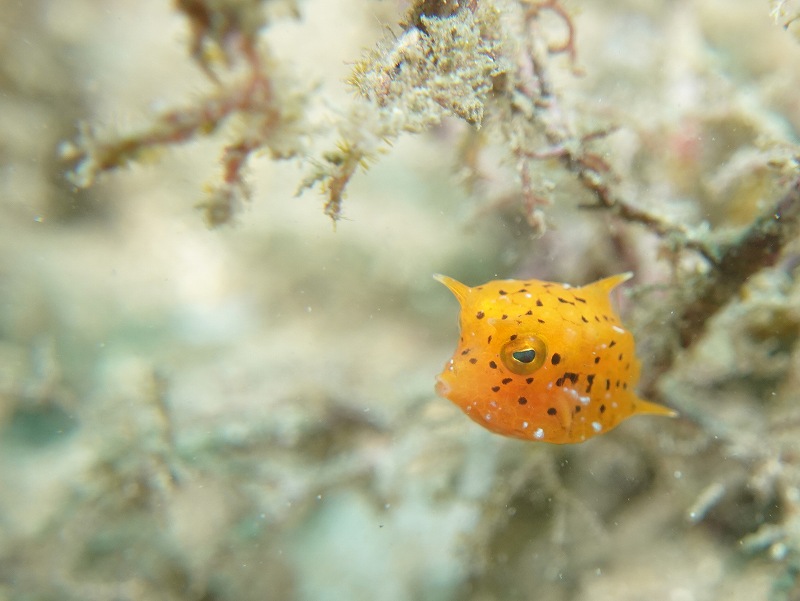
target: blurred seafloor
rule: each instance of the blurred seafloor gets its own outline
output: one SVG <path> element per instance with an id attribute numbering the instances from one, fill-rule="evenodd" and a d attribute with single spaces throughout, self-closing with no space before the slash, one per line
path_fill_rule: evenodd
<path id="1" fill-rule="evenodd" d="M 579 284 L 635 266 L 638 285 L 670 281 L 663 242 L 642 229 L 581 209 L 566 193 L 544 211 L 550 227 L 541 239 L 531 236 L 516 206 L 487 203 L 460 188 L 457 142 L 468 126 L 453 119 L 423 136 L 404 136 L 369 171 L 355 175 L 335 231 L 313 191 L 295 199 L 303 165 L 257 158 L 249 171 L 254 198 L 232 226 L 209 231 L 193 206 L 214 176 L 224 135 L 173 147 L 80 191 L 69 186 L 55 150 L 82 119 L 122 132 L 146 121 L 151 112 L 198 96 L 209 83 L 186 55 L 187 22 L 167 2 L 79 1 L 4 2 L 2 8 L 0 92 L 0 600 L 178 599 L 217 600 L 506 600 L 669 601 L 800 600 L 800 294 L 795 243 L 776 267 L 752 278 L 745 293 L 714 317 L 701 341 L 663 377 L 662 394 L 685 414 L 682 419 L 637 418 L 583 445 L 559 447 L 507 440 L 485 432 L 432 392 L 434 377 L 451 354 L 457 335 L 455 301 L 430 275 L 443 272 L 472 284 L 497 277 L 535 277 Z M 612 121 L 623 115 L 640 129 L 610 138 L 607 159 L 647 181 L 648 203 L 678 222 L 724 228 L 746 225 L 764 205 L 770 188 L 751 174 L 765 135 L 796 143 L 800 120 L 800 43 L 771 20 L 768 2 L 619 0 L 564 4 L 575 18 L 580 75 L 563 84 Z M 353 94 L 344 83 L 354 62 L 400 18 L 404 3 L 362 0 L 307 0 L 299 4 L 302 19 L 281 21 L 264 34 L 272 47 L 332 107 L 345 106 Z M 637 331 L 642 355 L 653 337 L 671 335 L 658 327 L 658 312 L 671 310 L 656 294 L 623 298 L 623 318 Z"/>

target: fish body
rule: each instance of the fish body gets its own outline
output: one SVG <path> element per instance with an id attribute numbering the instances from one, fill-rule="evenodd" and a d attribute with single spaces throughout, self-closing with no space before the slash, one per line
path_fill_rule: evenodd
<path id="1" fill-rule="evenodd" d="M 581 442 L 612 429 L 626 418 L 636 414 L 676 415 L 671 409 L 639 398 L 634 389 L 639 377 L 640 367 L 632 334 L 624 328 L 610 301 L 610 291 L 633 275 L 625 272 L 581 287 L 535 280 L 496 280 L 472 288 L 446 276 L 433 276 L 450 289 L 460 303 L 460 337 L 457 349 L 437 379 L 436 392 L 455 403 L 474 421 L 495 433 L 516 438 L 562 444 Z"/>

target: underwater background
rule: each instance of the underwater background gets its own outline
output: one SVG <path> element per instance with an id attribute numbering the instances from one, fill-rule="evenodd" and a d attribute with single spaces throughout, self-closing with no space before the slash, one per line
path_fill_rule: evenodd
<path id="1" fill-rule="evenodd" d="M 0 0 L 0 493 L 0 600 L 564 600 L 613 601 L 800 600 L 800 3 L 789 0 L 586 0 L 141 0 Z M 458 340 L 457 302 L 431 275 L 442 272 L 472 286 L 494 279 L 529 278 L 580 285 L 628 270 L 635 274 L 614 299 L 643 364 L 639 394 L 677 410 L 679 418 L 637 417 L 582 444 L 555 445 L 502 438 L 479 427 L 433 389 Z"/>

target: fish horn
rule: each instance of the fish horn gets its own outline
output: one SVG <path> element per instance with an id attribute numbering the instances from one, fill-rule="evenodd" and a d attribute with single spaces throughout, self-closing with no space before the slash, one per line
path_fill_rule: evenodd
<path id="1" fill-rule="evenodd" d="M 461 305 L 471 290 L 470 287 L 448 276 L 440 274 L 434 274 L 433 278 L 445 285 L 454 295 Z"/>

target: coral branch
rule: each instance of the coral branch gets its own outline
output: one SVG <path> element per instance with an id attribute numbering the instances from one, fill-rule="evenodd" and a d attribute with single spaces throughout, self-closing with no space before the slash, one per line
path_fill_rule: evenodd
<path id="1" fill-rule="evenodd" d="M 694 345 L 705 332 L 708 320 L 731 301 L 750 277 L 762 269 L 773 265 L 786 245 L 800 236 L 800 178 L 796 178 L 786 193 L 766 210 L 734 241 L 718 247 L 714 254 L 719 258 L 712 263 L 708 271 L 685 279 L 668 317 L 661 316 L 660 323 L 672 323 L 678 342 L 670 345 L 665 338 L 663 347 L 653 353 L 659 357 L 649 368 L 641 384 L 642 392 L 650 398 L 658 399 L 660 393 L 656 385 L 660 376 L 671 368 L 679 352 Z"/>
<path id="2" fill-rule="evenodd" d="M 191 31 L 190 44 L 190 52 L 192 57 L 208 77 L 217 83 L 221 83 L 213 68 L 215 62 L 221 62 L 228 68 L 239 58 L 243 57 L 247 60 L 256 55 L 260 31 L 270 22 L 265 12 L 264 0 L 174 0 L 175 8 L 186 16 Z M 289 11 L 296 16 L 300 16 L 295 0 L 285 0 Z"/>
<path id="3" fill-rule="evenodd" d="M 83 128 L 77 140 L 62 149 L 62 158 L 75 164 L 68 177 L 78 187 L 89 187 L 100 174 L 118 169 L 138 160 L 159 147 L 178 144 L 215 133 L 234 116 L 244 120 L 243 133 L 223 150 L 221 161 L 223 174 L 220 183 L 212 186 L 209 196 L 198 206 L 204 210 L 206 222 L 212 227 L 227 223 L 249 196 L 249 190 L 244 180 L 244 170 L 253 152 L 268 148 L 274 158 L 283 159 L 295 156 L 299 151 L 303 126 L 300 119 L 306 98 L 274 83 L 275 76 L 258 53 L 246 51 L 244 55 L 247 72 L 239 82 L 216 87 L 208 97 L 194 104 L 156 115 L 151 126 L 137 133 L 101 139 L 88 128 Z"/>
<path id="4" fill-rule="evenodd" d="M 526 15 L 529 20 L 538 17 L 541 12 L 545 10 L 549 10 L 558 16 L 564 23 L 567 28 L 567 35 L 565 40 L 559 44 L 552 44 L 548 46 L 548 51 L 552 54 L 566 53 L 574 67 L 576 61 L 577 55 L 575 44 L 575 28 L 571 18 L 567 12 L 561 5 L 559 0 L 546 0 L 543 2 L 535 3 L 531 2 Z"/>
<path id="5" fill-rule="evenodd" d="M 355 104 L 348 118 L 341 123 L 342 137 L 338 150 L 326 153 L 322 161 L 316 161 L 312 172 L 301 184 L 300 190 L 316 185 L 328 196 L 324 212 L 335 221 L 340 218 L 345 187 L 359 165 L 363 166 L 403 133 L 420 133 L 439 123 L 445 115 L 454 115 L 475 126 L 482 123 L 487 98 L 492 90 L 494 81 L 507 67 L 503 58 L 499 13 L 490 3 L 424 0 L 414 5 L 406 18 L 402 35 L 380 45 L 356 65 L 349 81 L 361 94 L 363 102 Z"/>
<path id="6" fill-rule="evenodd" d="M 753 222 L 736 241 L 719 250 L 720 260 L 709 273 L 704 275 L 691 287 L 693 298 L 683 311 L 678 322 L 679 333 L 682 345 L 687 347 L 694 343 L 702 332 L 704 322 L 736 294 L 746 280 L 762 268 L 773 265 L 784 246 L 800 234 L 800 178 L 798 178 L 782 198 Z"/>
<path id="7" fill-rule="evenodd" d="M 190 51 L 203 70 L 216 84 L 212 92 L 198 101 L 154 116 L 147 127 L 138 132 L 100 137 L 88 126 L 83 125 L 75 142 L 62 144 L 60 157 L 74 165 L 67 177 L 78 187 L 89 187 L 99 175 L 141 160 L 158 148 L 182 143 L 213 134 L 235 117 L 242 120 L 241 132 L 223 151 L 221 161 L 223 173 L 220 183 L 211 186 L 209 197 L 200 204 L 208 224 L 214 226 L 228 222 L 242 203 L 250 197 L 244 178 L 244 171 L 252 153 L 267 148 L 275 159 L 291 158 L 301 152 L 304 136 L 311 127 L 302 120 L 307 97 L 295 91 L 294 81 L 285 76 L 270 60 L 266 49 L 259 45 L 261 31 L 268 21 L 263 0 L 176 0 L 175 5 L 188 19 L 191 32 Z M 223 81 L 213 67 L 215 56 L 228 71 Z M 294 0 L 285 0 L 284 4 L 297 13 Z M 231 69 L 235 64 L 242 74 L 237 77 Z"/>
<path id="8" fill-rule="evenodd" d="M 64 157 L 77 164 L 70 174 L 71 182 L 80 187 L 89 187 L 100 173 L 117 169 L 141 158 L 148 151 L 161 146 L 181 143 L 198 136 L 206 136 L 215 132 L 225 120 L 233 114 L 242 111 L 259 112 L 273 120 L 275 116 L 271 101 L 269 81 L 264 77 L 251 77 L 240 85 L 218 90 L 215 94 L 196 105 L 172 110 L 155 117 L 153 125 L 144 131 L 103 141 L 99 139 L 87 128 L 83 129 L 77 141 Z"/>
<path id="9" fill-rule="evenodd" d="M 628 222 L 641 225 L 660 237 L 670 237 L 674 246 L 692 250 L 700 254 L 711 264 L 716 264 L 718 260 L 718 253 L 694 235 L 690 229 L 680 223 L 674 223 L 631 202 L 613 195 L 608 185 L 602 180 L 594 169 L 587 168 L 583 162 L 570 160 L 569 164 L 577 174 L 580 181 L 587 189 L 593 192 L 598 202 L 596 205 L 582 205 L 586 209 L 607 209 L 620 218 Z"/>

